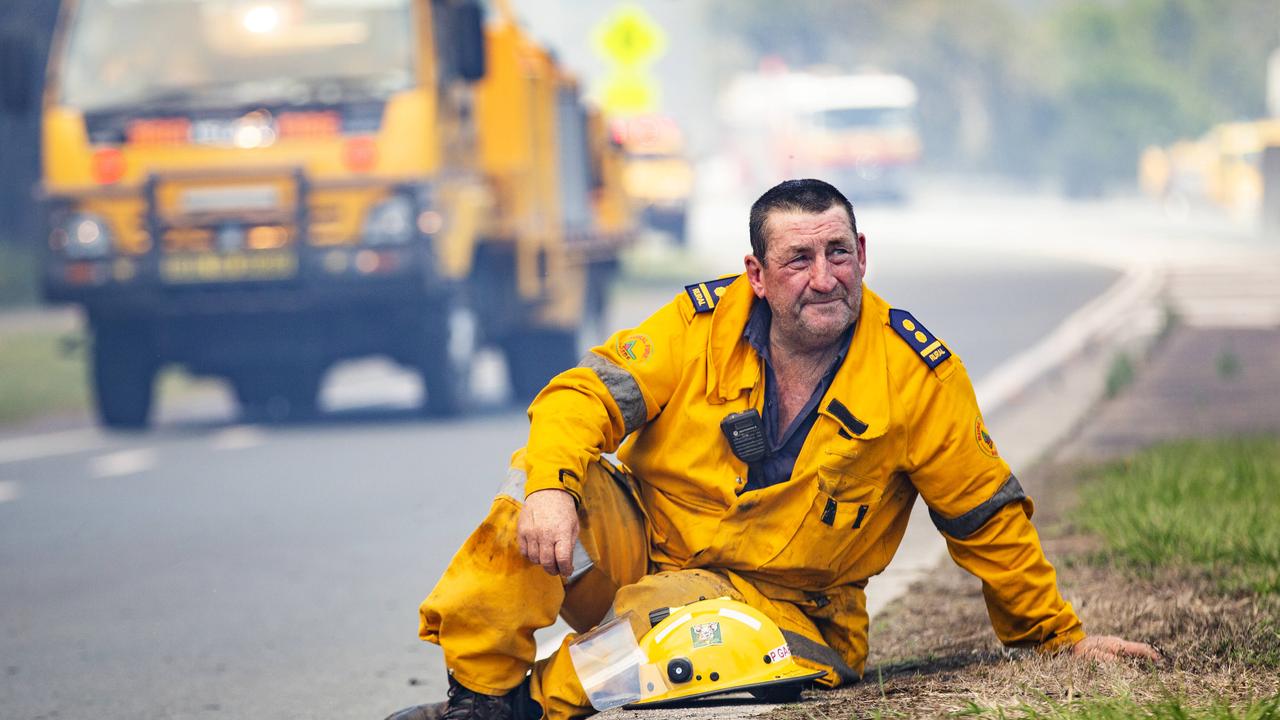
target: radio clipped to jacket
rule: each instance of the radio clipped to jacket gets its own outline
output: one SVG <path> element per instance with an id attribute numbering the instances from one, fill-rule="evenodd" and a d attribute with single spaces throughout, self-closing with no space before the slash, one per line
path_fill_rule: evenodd
<path id="1" fill-rule="evenodd" d="M 721 428 L 735 456 L 749 465 L 754 465 L 764 459 L 767 453 L 764 424 L 760 413 L 755 408 L 726 416 L 721 422 Z"/>

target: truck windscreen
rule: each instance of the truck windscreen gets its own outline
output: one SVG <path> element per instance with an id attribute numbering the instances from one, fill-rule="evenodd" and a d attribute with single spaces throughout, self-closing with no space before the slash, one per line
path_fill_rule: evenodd
<path id="1" fill-rule="evenodd" d="M 415 78 L 413 20 L 408 0 L 81 0 L 66 44 L 60 74 L 60 103 L 88 112 L 117 110 L 209 108 L 264 103 L 308 105 L 379 99 L 411 86 Z"/>
<path id="2" fill-rule="evenodd" d="M 913 126 L 912 114 L 910 109 L 898 107 L 848 107 L 829 109 L 816 113 L 816 124 L 820 127 L 832 130 L 873 129 L 888 129 Z"/>

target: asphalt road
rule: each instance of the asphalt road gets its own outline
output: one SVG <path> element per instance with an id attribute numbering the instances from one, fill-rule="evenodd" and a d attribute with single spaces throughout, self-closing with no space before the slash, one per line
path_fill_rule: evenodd
<path id="1" fill-rule="evenodd" d="M 527 424 L 521 411 L 498 406 L 461 422 L 426 422 L 402 409 L 417 391 L 412 382 L 367 364 L 350 369 L 327 391 L 326 402 L 339 411 L 312 425 L 268 428 L 241 426 L 221 396 L 201 396 L 165 406 L 159 429 L 147 435 L 106 435 L 74 426 L 52 434 L 0 436 L 0 716 L 7 718 L 380 718 L 392 709 L 442 696 L 445 678 L 439 650 L 416 640 L 416 608 L 462 540 L 484 513 L 514 448 L 523 442 Z M 1034 252 L 980 253 L 959 233 L 955 242 L 912 239 L 910 219 L 928 207 L 886 210 L 877 228 L 877 211 L 868 210 L 862 222 L 870 237 L 871 286 L 897 306 L 907 308 L 964 358 L 975 380 L 1031 344 L 1115 279 L 1115 271 Z M 618 294 L 615 323 L 632 323 L 681 289 L 676 283 L 632 287 Z M 482 384 L 492 384 L 495 367 L 482 368 Z"/>

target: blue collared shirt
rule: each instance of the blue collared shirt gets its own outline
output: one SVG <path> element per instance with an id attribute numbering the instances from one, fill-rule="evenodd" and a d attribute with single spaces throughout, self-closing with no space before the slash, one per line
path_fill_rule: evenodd
<path id="1" fill-rule="evenodd" d="M 768 451 L 764 459 L 749 469 L 748 480 L 743 491 L 756 490 L 789 480 L 801 449 L 818 416 L 818 406 L 832 383 L 839 367 L 847 354 L 853 330 L 852 325 L 839 343 L 840 350 L 807 402 L 786 429 L 779 428 L 777 383 L 773 372 L 769 344 L 769 334 L 773 315 L 766 301 L 756 299 L 753 305 L 743 336 L 763 360 L 765 367 L 765 393 L 762 413 L 768 447 Z"/>

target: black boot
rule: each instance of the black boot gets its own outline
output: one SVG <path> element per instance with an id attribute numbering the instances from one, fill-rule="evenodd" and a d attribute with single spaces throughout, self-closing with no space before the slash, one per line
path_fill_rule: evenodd
<path id="1" fill-rule="evenodd" d="M 528 678 L 519 686 L 505 695 L 496 696 L 475 692 L 456 682 L 451 676 L 449 680 L 448 700 L 444 702 L 416 706 L 402 710 L 390 716 L 385 720 L 537 720 L 542 715 L 540 706 L 530 698 L 530 682 Z"/>

